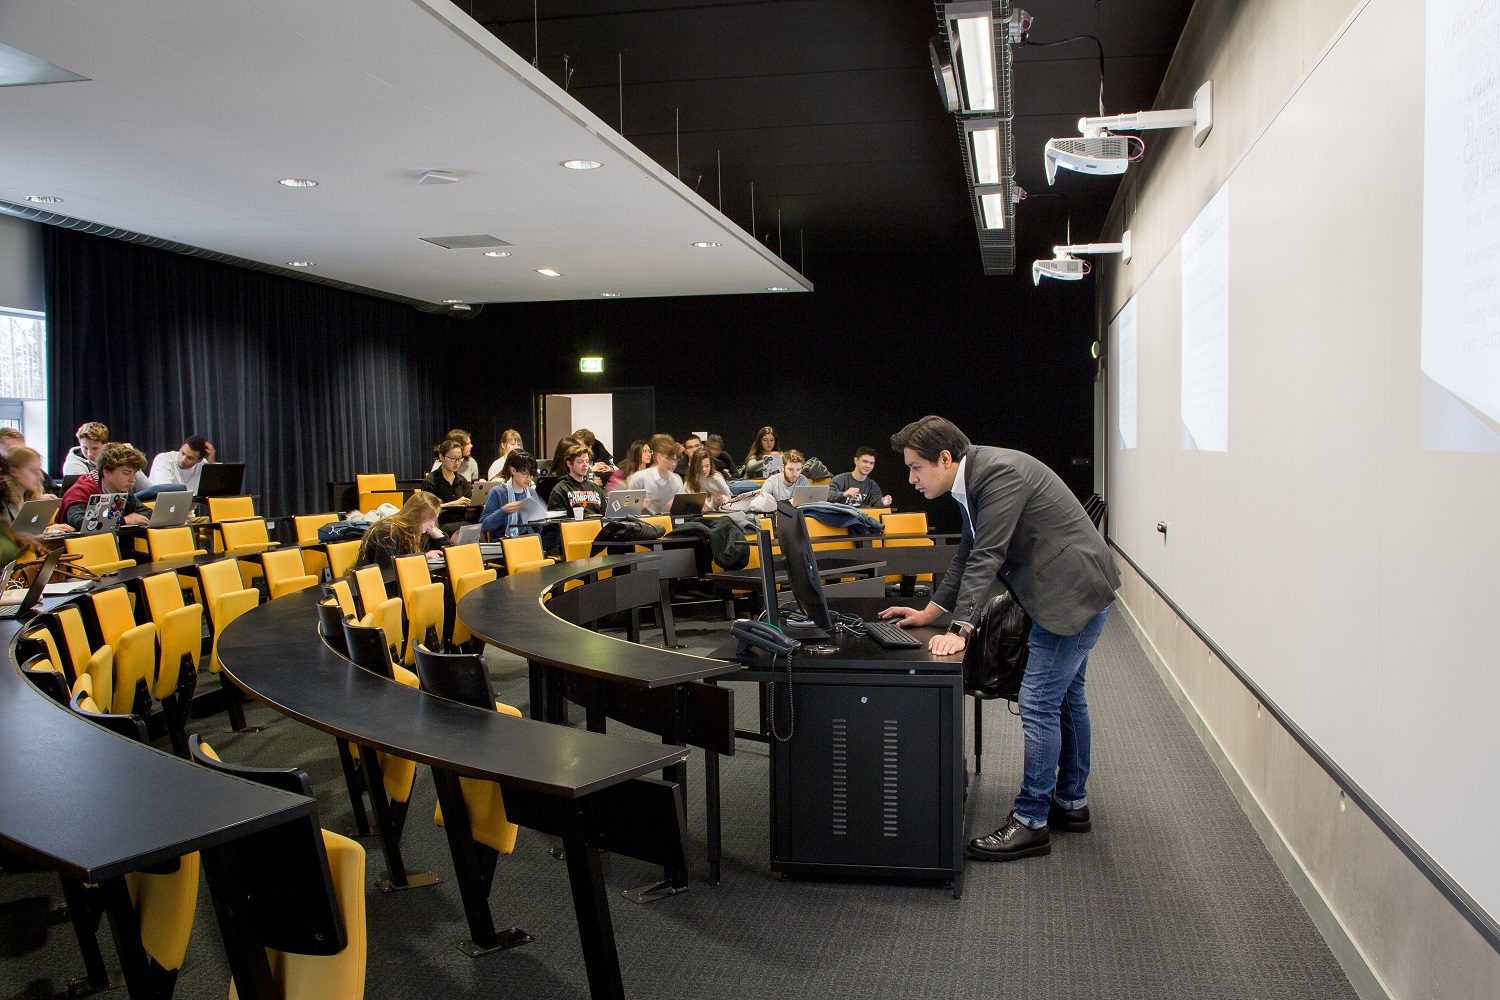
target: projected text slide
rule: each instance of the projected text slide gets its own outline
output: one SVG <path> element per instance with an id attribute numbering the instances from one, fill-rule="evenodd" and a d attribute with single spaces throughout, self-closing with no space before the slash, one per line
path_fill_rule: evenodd
<path id="1" fill-rule="evenodd" d="M 1500 5 L 1482 0 L 1427 0 L 1426 17 L 1421 368 L 1425 376 L 1422 400 L 1422 446 L 1434 450 L 1500 450 Z"/>
<path id="2" fill-rule="evenodd" d="M 1118 432 L 1117 448 L 1130 449 L 1137 447 L 1137 363 L 1136 302 L 1132 297 L 1121 309 L 1112 324 L 1116 349 L 1115 367 L 1117 372 L 1116 413 Z"/>
<path id="3" fill-rule="evenodd" d="M 1212 198 L 1185 233 L 1182 242 L 1181 323 L 1181 411 L 1183 448 L 1210 451 L 1228 451 L 1229 427 L 1228 364 L 1229 187 L 1226 182 Z"/>

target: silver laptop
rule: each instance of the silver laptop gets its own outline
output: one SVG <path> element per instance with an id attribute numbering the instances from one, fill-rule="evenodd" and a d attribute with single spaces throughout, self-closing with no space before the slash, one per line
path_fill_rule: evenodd
<path id="1" fill-rule="evenodd" d="M 802 485 L 793 487 L 793 493 L 790 501 L 793 506 L 801 506 L 808 503 L 825 502 L 828 498 L 830 486 L 825 485 Z"/>
<path id="2" fill-rule="evenodd" d="M 38 569 L 37 574 L 29 588 L 12 603 L 8 597 L 16 591 L 9 592 L 1 599 L 4 603 L 0 607 L 0 618 L 14 618 L 28 613 L 39 601 L 64 553 L 62 547 L 49 552 Z"/>
<path id="3" fill-rule="evenodd" d="M 474 503 L 484 505 L 490 492 L 504 483 L 500 479 L 487 481 L 481 480 L 474 483 L 470 498 Z"/>
<path id="4" fill-rule="evenodd" d="M 480 526 L 476 524 L 468 524 L 459 528 L 453 537 L 453 545 L 462 545 L 480 542 L 482 533 Z"/>
<path id="5" fill-rule="evenodd" d="M 54 498 L 28 501 L 22 504 L 11 524 L 11 530 L 18 534 L 39 535 L 48 527 L 57 511 L 61 501 Z"/>
<path id="6" fill-rule="evenodd" d="M 157 495 L 150 522 L 150 527 L 158 528 L 173 527 L 185 524 L 192 511 L 193 499 L 191 492 L 183 490 L 181 491 L 168 491 Z"/>
<path id="7" fill-rule="evenodd" d="M 121 524 L 126 511 L 127 493 L 104 493 L 90 497 L 79 532 L 81 534 L 90 534 L 115 531 Z"/>
<path id="8" fill-rule="evenodd" d="M 604 517 L 609 520 L 643 515 L 647 494 L 646 490 L 614 490 L 609 493 L 604 506 Z"/>

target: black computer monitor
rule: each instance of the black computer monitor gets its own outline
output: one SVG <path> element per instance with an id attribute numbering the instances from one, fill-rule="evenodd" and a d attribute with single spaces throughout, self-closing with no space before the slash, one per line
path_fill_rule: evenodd
<path id="1" fill-rule="evenodd" d="M 834 625 L 821 584 L 818 568 L 805 524 L 803 512 L 788 501 L 778 501 L 775 518 L 775 537 L 781 549 L 793 596 L 803 615 L 825 633 L 832 633 Z"/>
<path id="2" fill-rule="evenodd" d="M 202 499 L 210 497 L 228 497 L 242 495 L 243 483 L 246 467 L 244 463 L 204 463 L 202 467 L 195 499 Z"/>

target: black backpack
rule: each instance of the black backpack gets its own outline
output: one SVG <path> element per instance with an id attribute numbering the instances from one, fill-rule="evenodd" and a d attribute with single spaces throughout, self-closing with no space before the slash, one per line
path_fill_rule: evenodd
<path id="1" fill-rule="evenodd" d="M 1029 656 L 1029 635 L 1033 621 L 1004 585 L 986 605 L 977 628 L 966 646 L 963 666 L 965 689 L 983 698 L 1002 698 L 1016 702 Z"/>

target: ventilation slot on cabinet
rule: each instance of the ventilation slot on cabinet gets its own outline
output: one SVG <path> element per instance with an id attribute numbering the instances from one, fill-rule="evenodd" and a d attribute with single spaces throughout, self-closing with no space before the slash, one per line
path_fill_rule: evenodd
<path id="1" fill-rule="evenodd" d="M 899 737 L 897 720 L 888 719 L 883 721 L 882 750 L 882 834 L 886 837 L 899 837 L 899 803 L 898 790 L 899 768 Z"/>
<path id="2" fill-rule="evenodd" d="M 832 719 L 831 753 L 832 771 L 831 806 L 831 834 L 837 836 L 846 836 L 848 817 L 848 765 L 847 720 L 839 718 Z"/>

